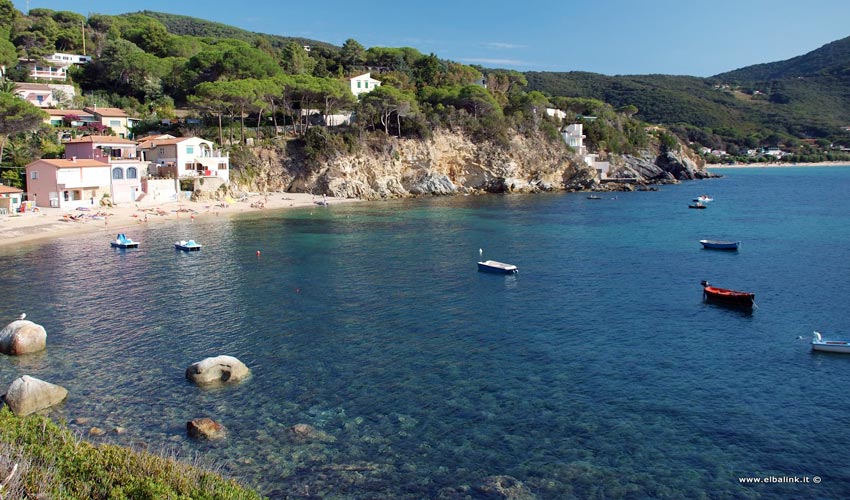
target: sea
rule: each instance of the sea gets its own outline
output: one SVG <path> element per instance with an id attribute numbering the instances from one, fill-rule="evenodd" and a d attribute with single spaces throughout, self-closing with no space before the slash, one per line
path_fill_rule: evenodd
<path id="1" fill-rule="evenodd" d="M 22 357 L 0 356 L 0 387 L 25 374 L 63 386 L 70 396 L 49 413 L 86 439 L 135 447 L 208 466 L 273 499 L 850 499 L 850 355 L 812 352 L 809 341 L 815 329 L 828 338 L 850 338 L 850 166 L 721 169 L 719 178 L 660 186 L 658 191 L 611 192 L 594 201 L 585 192 L 441 197 L 354 203 L 181 220 L 128 228 L 126 234 L 141 243 L 140 249 L 113 250 L 105 233 L 0 248 L 0 323 L 12 322 L 21 312 L 47 330 L 47 350 Z M 242 384 L 205 389 L 186 381 L 185 369 L 193 363 L 214 355 L 235 355 L 253 372 Z M 700 282 L 756 293 L 753 310 L 729 308 L 704 301 Z M 228 429 L 224 441 L 197 441 L 186 436 L 187 421 L 209 416 Z M 517 265 L 517 275 L 479 273 L 476 262 L 489 259 Z M 737 253 L 702 249 L 700 238 L 741 241 Z M 201 252 L 175 252 L 173 241 L 192 238 L 203 245 Z M 705 193 L 714 199 L 704 211 L 687 208 L 694 198 Z M 301 423 L 313 429 L 306 437 L 292 429 Z"/>

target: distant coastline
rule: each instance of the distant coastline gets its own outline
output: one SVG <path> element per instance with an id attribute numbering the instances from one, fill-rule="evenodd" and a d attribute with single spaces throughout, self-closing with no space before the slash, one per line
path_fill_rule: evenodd
<path id="1" fill-rule="evenodd" d="M 745 168 L 755 168 L 808 167 L 842 166 L 850 166 L 850 161 L 845 161 L 841 162 L 811 162 L 789 163 L 781 162 L 759 163 L 753 163 L 749 164 L 745 163 L 725 164 L 706 164 L 705 168 L 712 169 Z"/>

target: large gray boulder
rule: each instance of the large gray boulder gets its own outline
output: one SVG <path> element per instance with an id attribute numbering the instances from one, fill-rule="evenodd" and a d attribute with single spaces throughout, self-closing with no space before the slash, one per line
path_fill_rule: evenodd
<path id="1" fill-rule="evenodd" d="M 232 356 L 220 355 L 221 356 L 211 357 L 195 363 L 186 369 L 186 377 L 193 382 L 199 385 L 212 385 L 226 383 L 237 383 L 249 377 L 251 373 L 244 363 Z"/>
<path id="2" fill-rule="evenodd" d="M 417 180 L 410 188 L 410 193 L 416 195 L 452 195 L 457 193 L 457 187 L 448 176 L 439 174 L 434 172 L 429 172 Z"/>
<path id="3" fill-rule="evenodd" d="M 30 376 L 25 375 L 12 382 L 5 396 L 5 402 L 16 416 L 25 416 L 43 409 L 49 408 L 62 402 L 67 397 L 68 391 L 62 387 Z"/>
<path id="4" fill-rule="evenodd" d="M 0 352 L 9 355 L 18 355 L 32 353 L 46 349 L 46 331 L 42 326 L 28 320 L 17 320 L 12 322 L 0 331 Z"/>

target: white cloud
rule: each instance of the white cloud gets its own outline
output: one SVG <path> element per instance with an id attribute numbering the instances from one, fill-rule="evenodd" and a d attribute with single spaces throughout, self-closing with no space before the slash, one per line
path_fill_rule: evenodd
<path id="1" fill-rule="evenodd" d="M 487 42 L 483 44 L 486 48 L 499 49 L 517 49 L 523 48 L 527 47 L 523 45 L 501 42 Z"/>
<path id="2" fill-rule="evenodd" d="M 463 58 L 462 61 L 470 63 L 474 63 L 494 65 L 522 66 L 527 66 L 529 63 L 523 61 L 511 59 L 485 58 Z"/>

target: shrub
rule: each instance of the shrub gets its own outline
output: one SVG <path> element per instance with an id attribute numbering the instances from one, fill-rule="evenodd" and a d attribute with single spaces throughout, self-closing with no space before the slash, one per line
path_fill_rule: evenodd
<path id="1" fill-rule="evenodd" d="M 0 477 L 11 478 L 0 494 L 5 499 L 18 498 L 107 499 L 240 499 L 262 499 L 260 495 L 214 473 L 156 455 L 107 444 L 96 445 L 76 438 L 69 429 L 55 423 L 45 416 L 33 415 L 19 419 L 4 407 L 0 413 Z M 15 474 L 11 474 L 14 464 L 18 464 Z"/>

